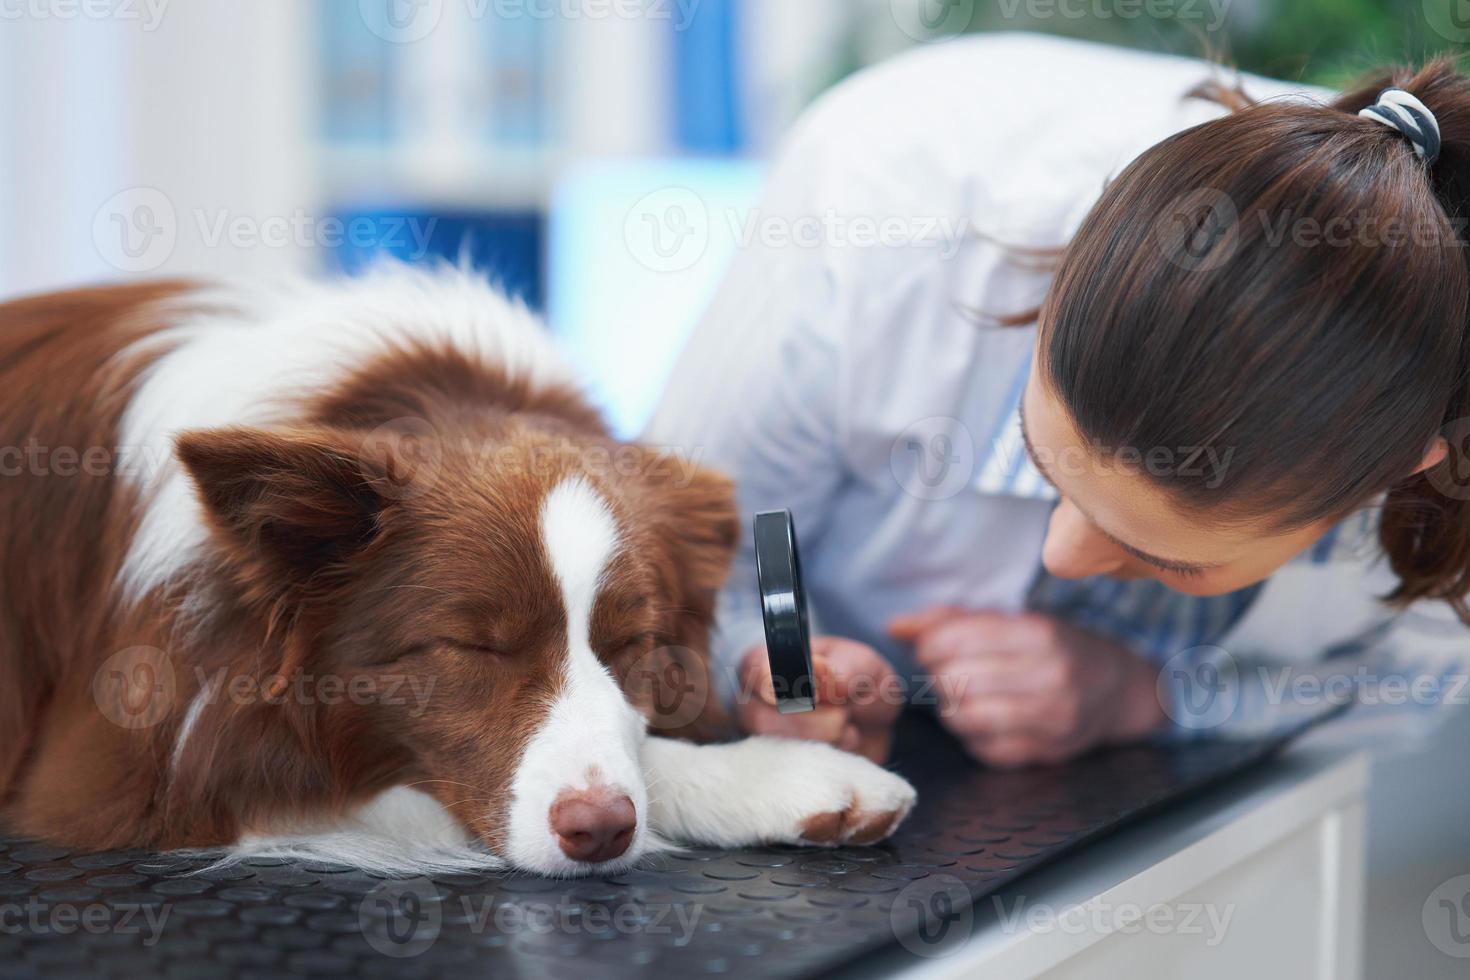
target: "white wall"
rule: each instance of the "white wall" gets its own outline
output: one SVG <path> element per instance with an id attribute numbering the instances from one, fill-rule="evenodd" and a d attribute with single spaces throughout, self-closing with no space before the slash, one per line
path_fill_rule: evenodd
<path id="1" fill-rule="evenodd" d="M 311 5 L 300 0 L 141 0 L 111 6 L 111 16 L 88 18 L 83 5 L 12 5 L 0 25 L 0 188 L 0 293 L 8 294 L 126 275 L 208 275 L 270 273 L 309 263 L 313 218 Z M 291 221 L 307 225 L 304 232 L 285 227 Z"/>

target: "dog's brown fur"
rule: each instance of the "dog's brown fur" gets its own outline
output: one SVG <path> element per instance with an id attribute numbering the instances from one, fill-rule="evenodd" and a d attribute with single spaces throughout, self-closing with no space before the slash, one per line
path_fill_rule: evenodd
<path id="1" fill-rule="evenodd" d="M 185 284 L 169 283 L 42 295 L 0 306 L 0 446 L 48 448 L 48 464 L 0 476 L 0 807 L 10 829 L 84 848 L 215 846 L 279 821 L 336 814 L 391 785 L 410 783 L 431 794 L 493 848 L 505 834 L 503 799 L 521 748 L 557 681 L 550 665 L 565 618 L 536 529 L 537 502 L 561 479 L 583 475 L 606 497 L 628 539 L 593 615 L 594 649 L 640 700 L 666 660 L 704 657 L 716 590 L 725 574 L 736 531 L 731 490 L 725 479 L 701 469 L 683 486 L 648 453 L 616 443 L 577 392 L 509 376 L 494 364 L 443 347 L 400 345 L 289 407 L 289 423 L 267 429 L 205 430 L 180 436 L 176 452 L 197 486 L 211 523 L 210 549 L 181 580 L 142 596 L 124 596 L 118 576 L 144 502 L 116 470 L 120 420 L 136 385 L 161 348 L 137 342 L 167 325 L 163 304 L 188 299 Z M 327 677 L 380 693 L 418 681 L 434 692 L 420 718 L 371 698 L 365 703 L 292 697 L 294 681 Z M 264 696 L 232 700 L 215 687 L 175 758 L 185 708 L 209 683 L 254 685 Z M 615 452 L 641 465 L 588 471 L 587 456 Z M 720 721 L 705 713 L 689 731 L 710 732 Z M 431 459 L 410 443 L 426 431 L 432 439 Z M 405 417 L 427 424 L 423 432 L 395 430 Z M 73 453 L 95 465 L 68 473 Z"/>

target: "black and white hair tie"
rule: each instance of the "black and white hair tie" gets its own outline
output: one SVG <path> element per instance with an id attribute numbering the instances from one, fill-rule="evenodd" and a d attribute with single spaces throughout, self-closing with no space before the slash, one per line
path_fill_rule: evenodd
<path id="1" fill-rule="evenodd" d="M 1375 104 L 1361 110 L 1358 115 L 1398 130 L 1413 143 L 1416 154 L 1425 161 L 1426 165 L 1432 166 L 1439 155 L 1441 145 L 1440 128 L 1434 115 L 1417 97 L 1399 88 L 1389 88 L 1380 93 Z"/>

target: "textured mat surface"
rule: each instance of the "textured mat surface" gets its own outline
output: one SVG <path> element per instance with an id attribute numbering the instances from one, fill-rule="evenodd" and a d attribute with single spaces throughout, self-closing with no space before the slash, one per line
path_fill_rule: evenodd
<path id="1" fill-rule="evenodd" d="M 974 767 L 922 718 L 904 726 L 898 765 L 920 788 L 920 807 L 894 840 L 878 847 L 829 850 L 767 848 L 733 852 L 699 850 L 659 859 L 638 870 L 605 879 L 554 880 L 512 875 L 385 881 L 342 867 L 269 861 L 199 873 L 204 864 L 136 852 L 79 854 L 20 840 L 0 839 L 0 977 L 439 976 L 613 977 L 649 974 L 784 977 L 822 973 L 896 941 L 920 955 L 936 952 L 977 898 L 1088 840 L 1265 759 L 1286 741 L 1130 747 L 1045 770 L 998 774 Z"/>

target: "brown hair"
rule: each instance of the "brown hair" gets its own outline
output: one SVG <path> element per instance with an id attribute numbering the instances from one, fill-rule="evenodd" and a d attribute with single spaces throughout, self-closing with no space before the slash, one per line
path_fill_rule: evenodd
<path id="1" fill-rule="evenodd" d="M 1269 519 L 1280 530 L 1340 517 L 1386 493 L 1380 540 L 1401 583 L 1389 600 L 1444 599 L 1470 623 L 1470 486 L 1452 486 L 1465 446 L 1452 445 L 1449 461 L 1413 476 L 1433 438 L 1470 414 L 1470 271 L 1461 231 L 1470 207 L 1470 82 L 1446 59 L 1417 71 L 1384 71 L 1329 105 L 1290 100 L 1256 104 L 1170 137 L 1142 154 L 1105 191 L 1062 256 L 1057 276 L 1040 313 L 1041 374 L 1067 405 L 1081 434 L 1101 446 L 1215 447 L 1234 451 L 1225 477 L 1154 477 L 1181 505 L 1221 521 Z M 1429 167 L 1402 133 L 1357 115 L 1391 84 L 1415 94 L 1437 116 L 1444 145 Z"/>

